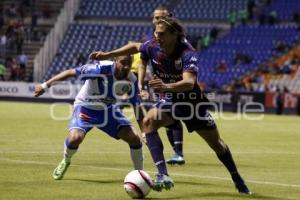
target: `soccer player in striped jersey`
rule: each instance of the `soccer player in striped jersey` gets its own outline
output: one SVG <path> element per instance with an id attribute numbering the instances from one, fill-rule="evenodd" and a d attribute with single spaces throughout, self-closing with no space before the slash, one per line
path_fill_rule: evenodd
<path id="1" fill-rule="evenodd" d="M 37 97 L 43 94 L 45 90 L 57 82 L 65 80 L 71 77 L 76 77 L 84 81 L 84 84 L 77 95 L 74 104 L 74 108 L 73 117 L 70 122 L 69 129 L 69 133 L 65 141 L 64 154 L 63 159 L 55 169 L 53 173 L 53 177 L 56 181 L 62 179 L 70 164 L 73 156 L 77 151 L 79 146 L 87 134 L 94 126 L 106 133 L 111 137 L 117 139 L 121 139 L 129 144 L 131 158 L 135 169 L 143 169 L 143 162 L 142 143 L 132 126 L 130 122 L 121 112 L 117 103 L 118 98 L 128 92 L 130 103 L 134 106 L 139 106 L 139 99 L 137 95 L 137 79 L 130 71 L 132 60 L 131 56 L 121 56 L 116 58 L 115 62 L 111 61 L 101 61 L 97 63 L 90 64 L 86 64 L 77 68 L 64 71 L 55 76 L 49 80 L 41 84 L 35 85 L 35 96 Z"/>

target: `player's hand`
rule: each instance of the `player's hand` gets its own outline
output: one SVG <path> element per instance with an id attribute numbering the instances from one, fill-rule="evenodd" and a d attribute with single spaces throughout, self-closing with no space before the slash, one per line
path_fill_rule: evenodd
<path id="1" fill-rule="evenodd" d="M 110 57 L 108 52 L 98 51 L 94 51 L 96 52 L 92 52 L 89 56 L 90 59 L 97 60 L 106 60 L 110 58 Z"/>
<path id="2" fill-rule="evenodd" d="M 35 88 L 35 97 L 38 97 L 42 95 L 45 91 L 42 87 L 40 83 L 39 85 L 36 85 Z"/>
<path id="3" fill-rule="evenodd" d="M 156 76 L 155 75 L 153 79 L 149 81 L 149 86 L 162 92 L 163 90 L 164 92 L 167 88 L 167 85 L 159 78 Z"/>

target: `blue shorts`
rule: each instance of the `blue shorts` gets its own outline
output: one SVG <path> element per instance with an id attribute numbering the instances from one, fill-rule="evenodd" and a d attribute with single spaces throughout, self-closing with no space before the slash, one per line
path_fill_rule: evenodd
<path id="1" fill-rule="evenodd" d="M 73 117 L 71 121 L 70 120 L 69 130 L 74 129 L 79 129 L 83 131 L 84 133 L 88 133 L 93 127 L 96 127 L 101 130 L 108 134 L 110 136 L 114 138 L 119 139 L 117 136 L 120 129 L 125 126 L 131 126 L 131 125 L 130 121 L 126 118 L 117 106 L 109 106 L 108 109 L 100 110 L 94 110 L 87 108 L 83 106 L 78 105 L 74 107 Z"/>

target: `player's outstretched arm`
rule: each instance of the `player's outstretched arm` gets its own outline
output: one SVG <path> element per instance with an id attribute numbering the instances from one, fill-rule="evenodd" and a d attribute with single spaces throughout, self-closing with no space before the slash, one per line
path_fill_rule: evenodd
<path id="1" fill-rule="evenodd" d="M 122 47 L 108 52 L 98 51 L 92 52 L 89 56 L 90 59 L 99 60 L 105 60 L 116 57 L 125 55 L 129 55 L 134 54 L 139 52 L 140 47 L 142 43 L 132 42 Z"/>
<path id="2" fill-rule="evenodd" d="M 63 81 L 70 77 L 74 77 L 76 76 L 76 72 L 75 69 L 68 69 L 70 70 L 66 70 L 56 75 L 50 79 L 45 82 L 41 84 L 36 85 L 35 88 L 35 97 L 41 96 L 45 91 L 45 89 L 50 88 L 54 83 L 59 81 Z"/>

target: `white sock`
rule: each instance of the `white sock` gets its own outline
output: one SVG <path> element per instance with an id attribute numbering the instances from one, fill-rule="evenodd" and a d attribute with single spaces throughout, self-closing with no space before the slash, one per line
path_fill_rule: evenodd
<path id="1" fill-rule="evenodd" d="M 69 149 L 66 145 L 65 143 L 64 148 L 64 160 L 66 160 L 66 162 L 71 162 L 71 159 L 75 153 L 76 153 L 78 149 Z"/>
<path id="2" fill-rule="evenodd" d="M 144 159 L 143 154 L 142 147 L 138 149 L 136 149 L 130 148 L 131 159 L 132 159 L 134 165 L 134 169 L 137 170 L 142 170 L 144 166 L 143 165 L 143 161 Z"/>

